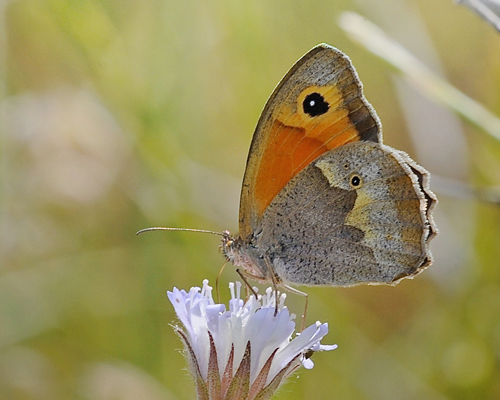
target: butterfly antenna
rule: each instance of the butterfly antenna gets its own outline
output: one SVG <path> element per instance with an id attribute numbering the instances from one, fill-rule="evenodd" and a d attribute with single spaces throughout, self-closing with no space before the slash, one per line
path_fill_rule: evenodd
<path id="1" fill-rule="evenodd" d="M 166 230 L 167 231 L 182 231 L 195 232 L 212 234 L 220 236 L 224 236 L 224 234 L 223 233 L 206 230 L 195 229 L 187 228 L 179 228 L 159 227 L 149 227 L 151 228 L 146 228 L 139 231 L 135 234 L 138 235 L 148 231 Z"/>

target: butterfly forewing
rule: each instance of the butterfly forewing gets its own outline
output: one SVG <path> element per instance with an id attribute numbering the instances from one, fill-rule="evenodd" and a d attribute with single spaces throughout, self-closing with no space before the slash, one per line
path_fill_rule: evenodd
<path id="1" fill-rule="evenodd" d="M 285 185 L 304 168 L 325 152 L 348 143 L 361 140 L 381 143 L 381 129 L 379 120 L 375 112 L 362 93 L 362 87 L 355 70 L 348 57 L 338 50 L 328 45 L 322 44 L 314 48 L 299 60 L 291 69 L 277 87 L 266 104 L 259 121 L 252 141 L 242 189 L 240 207 L 240 236 L 246 240 L 258 224 L 266 208 Z"/>

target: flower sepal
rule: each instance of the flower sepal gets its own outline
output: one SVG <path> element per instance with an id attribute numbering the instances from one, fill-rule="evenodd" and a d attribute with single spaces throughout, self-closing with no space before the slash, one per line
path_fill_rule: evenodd
<path id="1" fill-rule="evenodd" d="M 214 303 L 212 296 L 212 289 L 205 280 L 202 288 L 194 287 L 188 292 L 175 289 L 167 294 L 184 328 L 176 327 L 176 331 L 184 343 L 189 366 L 195 381 L 198 400 L 263 400 L 270 399 L 285 380 L 302 365 L 309 370 L 314 366 L 310 358 L 312 352 L 335 349 L 336 345 L 329 346 L 321 345 L 320 341 L 328 333 L 328 325 L 317 323 L 309 327 L 292 339 L 292 334 L 295 329 L 294 317 L 284 305 L 286 294 L 279 295 L 279 302 L 276 306 L 276 293 L 269 287 L 264 295 L 252 296 L 245 302 L 240 298 L 241 282 L 230 283 L 231 297 L 228 312 L 224 305 Z"/>

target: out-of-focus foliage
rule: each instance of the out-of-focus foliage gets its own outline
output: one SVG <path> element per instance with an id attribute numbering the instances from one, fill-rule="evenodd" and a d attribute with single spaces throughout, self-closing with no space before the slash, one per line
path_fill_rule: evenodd
<path id="1" fill-rule="evenodd" d="M 253 129 L 268 95 L 293 62 L 318 42 L 331 43 L 350 55 L 363 81 L 366 95 L 383 119 L 385 143 L 408 152 L 435 175 L 433 188 L 441 200 L 435 215 L 441 234 L 433 243 L 435 264 L 415 279 L 393 287 L 323 288 L 305 289 L 310 293 L 309 320 L 330 322 L 329 343 L 340 344 L 334 352 L 315 355 L 315 369 L 303 372 L 276 397 L 282 399 L 500 399 L 500 206 L 463 195 L 463 186 L 450 185 L 450 181 L 487 188 L 500 185 L 500 143 L 487 139 L 453 113 L 427 99 L 395 75 L 392 68 L 347 38 L 336 22 L 343 11 L 356 11 L 371 20 L 460 90 L 500 115 L 500 36 L 491 26 L 450 0 L 313 1 L 227 0 L 194 1 L 154 0 L 15 0 L 1 3 L 0 34 L 1 112 L 0 399 L 191 399 L 194 393 L 177 340 L 169 325 L 175 316 L 163 293 L 174 286 L 188 288 L 208 277 L 213 284 L 223 260 L 217 250 L 218 237 L 192 233 L 160 232 L 134 236 L 135 231 L 153 225 L 236 231 L 240 184 Z M 237 276 L 229 265 L 222 275 L 221 286 Z M 289 295 L 290 305 L 299 314 L 303 299 Z"/>
<path id="2" fill-rule="evenodd" d="M 457 3 L 463 4 L 464 6 L 468 7 L 475 12 L 482 18 L 496 28 L 500 33 L 500 2 L 497 0 L 457 0 Z"/>

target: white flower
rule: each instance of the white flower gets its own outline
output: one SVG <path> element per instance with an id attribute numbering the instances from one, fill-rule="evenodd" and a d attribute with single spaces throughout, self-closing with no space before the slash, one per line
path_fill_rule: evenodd
<path id="1" fill-rule="evenodd" d="M 301 365 L 310 370 L 314 365 L 308 356 L 311 352 L 336 349 L 336 345 L 329 346 L 321 345 L 320 341 L 328 332 L 328 325 L 317 323 L 310 326 L 292 339 L 292 335 L 295 329 L 294 315 L 284 306 L 285 294 L 279 295 L 279 302 L 276 307 L 276 293 L 272 288 L 268 288 L 265 295 L 252 296 L 245 302 L 240 298 L 241 290 L 241 282 L 230 283 L 231 298 L 228 311 L 224 304 L 216 304 L 212 297 L 212 289 L 208 284 L 208 280 L 203 280 L 203 288 L 194 287 L 188 292 L 174 288 L 172 292 L 168 292 L 168 297 L 185 329 L 176 328 L 186 347 L 186 351 L 191 370 L 196 382 L 198 399 L 257 399 L 261 400 L 270 398 L 283 381 Z"/>

